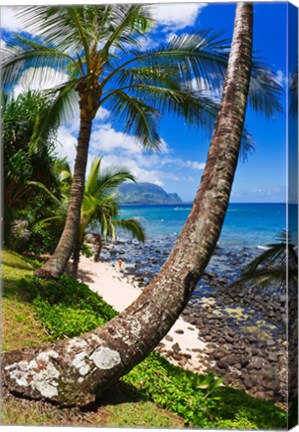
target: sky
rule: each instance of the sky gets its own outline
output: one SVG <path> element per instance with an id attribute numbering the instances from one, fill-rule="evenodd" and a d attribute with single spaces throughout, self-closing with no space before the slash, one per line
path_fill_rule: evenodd
<path id="1" fill-rule="evenodd" d="M 163 147 L 160 153 L 143 151 L 140 143 L 124 133 L 112 123 L 109 109 L 101 107 L 95 119 L 91 139 L 89 157 L 89 167 L 93 156 L 103 156 L 103 166 L 113 166 L 129 168 L 139 181 L 156 183 L 170 193 L 176 192 L 185 201 L 192 201 L 197 190 L 204 167 L 211 135 L 210 131 L 198 128 L 192 129 L 181 120 L 165 114 L 159 120 L 159 133 L 163 141 Z M 262 114 L 257 114 L 248 106 L 246 116 L 246 127 L 253 136 L 255 143 L 255 152 L 250 154 L 247 161 L 238 165 L 230 202 L 284 202 L 286 195 L 286 114 L 279 114 L 275 119 L 269 120 Z M 143 48 L 154 48 L 169 41 L 174 35 L 188 34 L 205 28 L 223 32 L 223 38 L 232 38 L 235 4 L 220 4 L 186 3 L 184 4 L 153 5 L 153 14 L 156 20 L 156 25 L 146 38 L 142 39 Z M 286 86 L 287 81 L 286 58 L 286 25 L 287 3 L 260 3 L 254 5 L 254 53 L 271 67 L 282 86 Z M 76 116 L 68 122 L 61 124 L 58 133 L 59 144 L 56 149 L 59 155 L 66 156 L 72 165 L 74 161 L 76 142 L 80 118 Z M 1 24 L 3 29 L 2 40 L 4 44 L 12 32 L 26 32 L 26 28 L 17 21 L 16 7 L 2 7 Z M 37 77 L 34 81 L 28 70 L 13 90 L 16 95 L 30 87 L 36 89 L 39 85 Z M 68 75 L 60 72 L 43 84 L 46 88 L 66 80 Z"/>

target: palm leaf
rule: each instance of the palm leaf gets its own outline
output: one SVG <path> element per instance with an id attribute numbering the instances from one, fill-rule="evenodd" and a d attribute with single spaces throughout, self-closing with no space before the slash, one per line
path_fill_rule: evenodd
<path id="1" fill-rule="evenodd" d="M 274 117 L 275 114 L 283 112 L 283 109 L 280 100 L 283 95 L 284 91 L 280 84 L 278 82 L 276 77 L 270 69 L 259 61 L 253 61 L 248 97 L 249 102 L 253 109 L 258 112 L 262 112 L 269 117 Z"/>
<path id="2" fill-rule="evenodd" d="M 156 110 L 139 99 L 131 96 L 125 92 L 120 90 L 116 90 L 110 93 L 109 98 L 110 98 L 109 103 L 116 118 L 117 116 L 117 121 L 123 124 L 124 130 L 125 133 L 132 134 L 137 140 L 141 142 L 144 147 L 150 149 L 160 149 L 162 144 L 156 128 L 156 121 L 158 114 L 157 110 Z"/>
<path id="3" fill-rule="evenodd" d="M 298 115 L 298 63 L 291 75 L 290 80 L 289 88 L 290 108 L 290 112 L 293 117 L 299 116 Z"/>
<path id="4" fill-rule="evenodd" d="M 138 220 L 133 218 L 129 218 L 127 219 L 119 219 L 113 220 L 113 224 L 114 226 L 130 232 L 131 233 L 133 237 L 142 242 L 145 242 L 146 238 L 145 232 L 142 226 Z"/>
<path id="5" fill-rule="evenodd" d="M 186 35 L 174 38 L 167 46 L 162 46 L 156 49 L 148 50 L 143 52 L 137 51 L 132 51 L 133 58 L 116 67 L 102 82 L 103 86 L 126 68 L 133 63 L 137 63 L 138 67 L 143 67 L 154 68 L 162 65 L 172 67 L 177 67 L 180 72 L 181 79 L 186 84 L 193 78 L 204 78 L 211 84 L 216 81 L 219 86 L 219 81 L 216 75 L 211 75 L 217 73 L 224 74 L 227 63 L 227 56 L 225 53 L 228 47 L 228 42 L 224 40 L 219 40 L 219 34 L 212 33 L 211 31 L 203 31 L 196 34 Z"/>
<path id="6" fill-rule="evenodd" d="M 37 119 L 37 126 L 33 135 L 30 141 L 30 152 L 34 151 L 38 144 L 49 132 L 54 127 L 58 125 L 62 122 L 69 122 L 78 111 L 78 97 L 75 91 L 77 80 L 73 80 L 47 91 L 44 91 L 44 95 L 48 97 L 52 102 L 49 109 L 40 114 L 40 115 Z"/>
<path id="7" fill-rule="evenodd" d="M 53 74 L 58 74 L 60 71 L 65 70 L 66 64 L 73 60 L 70 56 L 62 52 L 57 49 L 37 44 L 23 38 L 19 37 L 20 44 L 16 45 L 11 45 L 7 44 L 3 50 L 2 63 L 1 61 L 3 85 L 14 85 L 20 78 L 24 70 L 30 68 L 37 69 L 42 68 L 51 70 Z"/>
<path id="8" fill-rule="evenodd" d="M 136 34 L 141 34 L 148 30 L 152 21 L 150 18 L 149 7 L 142 5 L 118 5 L 117 7 L 113 7 L 110 15 L 112 31 L 101 51 L 101 56 L 106 58 L 112 45 L 115 45 L 123 51 L 126 52 L 124 45 L 125 44 L 130 46 L 138 44 L 138 40 L 136 38 Z"/>

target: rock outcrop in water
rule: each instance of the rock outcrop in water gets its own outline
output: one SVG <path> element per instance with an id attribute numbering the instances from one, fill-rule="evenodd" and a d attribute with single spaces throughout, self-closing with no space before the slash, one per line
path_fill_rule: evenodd
<path id="1" fill-rule="evenodd" d="M 160 204 L 181 204 L 182 202 L 181 198 L 175 193 L 169 194 L 162 188 L 156 184 L 148 183 L 125 183 L 120 186 L 119 191 L 119 196 L 121 204 L 151 204 L 155 205 Z"/>

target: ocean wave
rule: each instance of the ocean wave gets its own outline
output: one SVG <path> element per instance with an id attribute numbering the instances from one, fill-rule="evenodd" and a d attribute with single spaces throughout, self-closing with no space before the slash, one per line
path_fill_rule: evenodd
<path id="1" fill-rule="evenodd" d="M 172 210 L 177 211 L 190 211 L 191 207 L 176 207 Z"/>
<path id="2" fill-rule="evenodd" d="M 269 250 L 270 248 L 271 247 L 261 245 L 257 245 L 257 249 L 264 250 Z"/>

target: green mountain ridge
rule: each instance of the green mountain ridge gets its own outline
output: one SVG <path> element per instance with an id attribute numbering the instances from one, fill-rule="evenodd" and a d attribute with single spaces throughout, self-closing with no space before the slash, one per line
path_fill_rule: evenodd
<path id="1" fill-rule="evenodd" d="M 181 204 L 182 202 L 181 198 L 175 193 L 167 193 L 164 189 L 159 186 L 155 184 L 149 183 L 123 183 L 119 188 L 119 198 L 121 204 Z"/>

